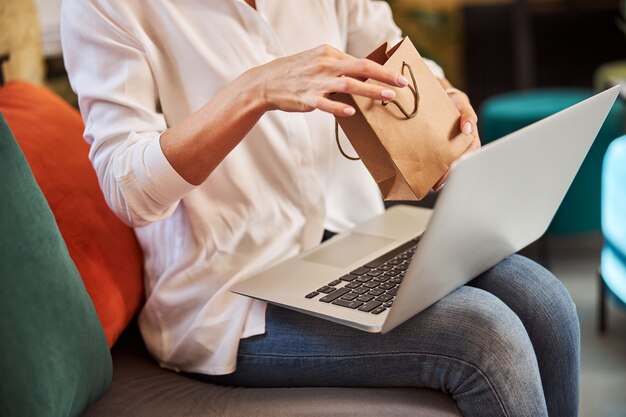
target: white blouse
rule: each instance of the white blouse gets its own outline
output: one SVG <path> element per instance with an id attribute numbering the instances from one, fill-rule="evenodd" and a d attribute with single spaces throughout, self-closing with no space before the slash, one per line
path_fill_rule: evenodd
<path id="1" fill-rule="evenodd" d="M 332 116 L 318 111 L 307 113 L 267 112 L 244 139 L 200 186 L 191 186 L 169 165 L 159 145 L 160 134 L 206 104 L 219 90 L 249 68 L 326 43 L 361 58 L 385 41 L 396 42 L 401 37 L 386 3 L 363 0 L 257 0 L 257 11 L 241 0 L 64 0 L 62 11 L 62 42 L 66 66 L 85 122 L 85 140 L 91 144 L 90 156 L 108 204 L 123 221 L 134 227 L 145 256 L 145 280 L 146 302 L 139 316 L 140 329 L 150 352 L 167 368 L 209 374 L 224 374 L 234 372 L 239 339 L 264 333 L 265 303 L 230 293 L 233 283 L 319 243 L 324 228 L 338 232 L 383 211 L 379 190 L 361 163 L 343 159 L 335 146 Z"/>

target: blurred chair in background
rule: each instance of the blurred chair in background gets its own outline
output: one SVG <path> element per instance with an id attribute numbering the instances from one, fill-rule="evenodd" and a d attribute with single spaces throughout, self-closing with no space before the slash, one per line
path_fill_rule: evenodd
<path id="1" fill-rule="evenodd" d="M 605 242 L 602 250 L 599 279 L 600 287 L 599 317 L 598 324 L 600 332 L 604 332 L 607 324 L 607 297 L 611 296 L 620 306 L 626 308 L 626 136 L 622 136 L 611 143 L 605 155 L 602 171 L 602 232 Z"/>

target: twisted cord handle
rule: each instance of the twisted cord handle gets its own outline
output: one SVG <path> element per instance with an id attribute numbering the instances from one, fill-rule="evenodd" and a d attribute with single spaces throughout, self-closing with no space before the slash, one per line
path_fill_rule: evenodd
<path id="1" fill-rule="evenodd" d="M 414 95 L 414 110 L 409 114 L 404 107 L 396 100 L 383 101 L 380 103 L 384 106 L 391 104 L 395 105 L 398 109 L 404 115 L 405 119 L 410 119 L 416 116 L 419 107 L 420 95 L 417 86 L 416 80 L 410 65 L 403 61 L 401 71 L 404 76 L 405 68 L 408 69 L 413 85 L 409 85 L 408 87 Z M 339 138 L 339 128 L 338 121 L 335 119 L 335 137 L 338 148 L 341 154 L 347 159 L 355 161 L 360 160 L 360 158 L 347 155 L 341 145 Z"/>
<path id="2" fill-rule="evenodd" d="M 403 76 L 405 68 L 408 69 L 413 85 L 409 85 L 408 87 L 413 94 L 414 98 L 414 108 L 412 112 L 408 113 L 405 109 L 397 100 L 383 101 L 380 103 L 384 106 L 387 106 L 389 104 L 393 104 L 402 112 L 406 119 L 411 119 L 417 114 L 419 105 L 420 97 L 419 92 L 417 88 L 416 80 L 410 65 L 403 61 L 401 73 L 402 72 Z"/>

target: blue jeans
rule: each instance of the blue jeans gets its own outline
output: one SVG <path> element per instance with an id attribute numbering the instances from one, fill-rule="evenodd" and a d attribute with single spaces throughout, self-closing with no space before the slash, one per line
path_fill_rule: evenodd
<path id="1" fill-rule="evenodd" d="M 386 334 L 371 334 L 278 307 L 268 306 L 266 318 L 266 334 L 241 340 L 238 355 L 238 366 L 235 373 L 222 376 L 195 375 L 198 378 L 220 384 L 261 387 L 302 386 L 426 387 L 441 390 L 451 395 L 464 416 L 576 416 L 578 404 L 579 356 L 579 326 L 575 307 L 566 289 L 551 273 L 526 258 L 514 254 L 488 271 Z"/>

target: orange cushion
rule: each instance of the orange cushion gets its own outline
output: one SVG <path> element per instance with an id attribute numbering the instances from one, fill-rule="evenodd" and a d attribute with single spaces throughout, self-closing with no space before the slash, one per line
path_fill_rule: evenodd
<path id="1" fill-rule="evenodd" d="M 27 159 L 37 181 L 51 208 L 69 251 L 94 305 L 110 346 L 112 346 L 142 303 L 143 287 L 141 251 L 133 231 L 118 219 L 108 207 L 101 192 L 96 175 L 88 158 L 89 145 L 82 139 L 84 125 L 78 112 L 53 93 L 45 89 L 22 82 L 12 82 L 0 88 L 0 111 L 5 117 Z"/>

